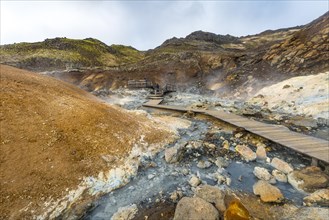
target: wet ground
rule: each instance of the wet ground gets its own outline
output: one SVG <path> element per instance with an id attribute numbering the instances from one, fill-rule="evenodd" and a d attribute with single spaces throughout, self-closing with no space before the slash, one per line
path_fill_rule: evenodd
<path id="1" fill-rule="evenodd" d="M 188 182 L 192 175 L 198 176 L 204 184 L 212 185 L 216 185 L 222 188 L 228 188 L 252 194 L 252 187 L 257 180 L 253 173 L 254 167 L 259 166 L 271 169 L 269 165 L 259 162 L 252 162 L 246 163 L 238 156 L 228 160 L 229 166 L 224 169 L 217 167 L 213 162 L 209 168 L 203 169 L 197 167 L 197 163 L 202 160 L 209 161 L 213 161 L 219 156 L 225 156 L 222 151 L 207 153 L 203 147 L 185 153 L 184 158 L 179 163 L 173 164 L 168 164 L 164 159 L 164 151 L 160 152 L 155 158 L 145 158 L 145 167 L 141 167 L 137 175 L 125 186 L 110 193 L 94 203 L 94 209 L 88 213 L 85 219 L 91 219 L 95 220 L 108 219 L 121 207 L 136 204 L 144 211 L 156 207 L 162 212 L 175 203 L 169 199 L 171 193 L 177 190 L 182 191 L 183 196 L 189 196 L 193 195 L 193 190 Z M 179 131 L 181 138 L 178 142 L 204 141 L 209 130 L 213 126 L 210 122 L 199 120 L 193 120 L 192 126 L 188 129 Z M 302 205 L 302 199 L 305 195 L 296 190 L 287 183 L 279 183 L 275 185 L 280 188 L 286 199 L 295 204 Z M 286 156 L 272 150 L 271 156 L 278 155 L 285 158 L 298 166 L 304 162 L 302 158 L 298 158 L 286 152 Z M 212 177 L 212 174 L 219 172 L 222 176 L 232 179 L 230 186 L 228 186 L 224 183 L 218 184 L 217 180 Z M 230 134 L 223 132 L 219 132 L 215 135 L 222 136 L 230 136 Z M 150 168 L 146 168 L 150 162 L 154 162 L 157 166 Z"/>
<path id="2" fill-rule="evenodd" d="M 164 151 L 162 151 L 153 158 L 143 158 L 143 163 L 136 176 L 132 177 L 131 181 L 126 185 L 102 197 L 93 203 L 93 209 L 89 210 L 83 219 L 94 220 L 110 219 L 114 213 L 116 213 L 120 207 L 124 207 L 135 203 L 139 209 L 135 219 L 145 219 L 145 215 L 150 219 L 169 219 L 173 217 L 175 204 L 179 198 L 176 199 L 170 198 L 174 191 L 180 191 L 182 196 L 189 196 L 193 195 L 193 188 L 188 182 L 193 175 L 198 177 L 203 184 L 216 185 L 223 189 L 230 189 L 253 195 L 252 187 L 258 179 L 254 176 L 253 171 L 256 166 L 267 168 L 270 172 L 273 168 L 263 161 L 246 162 L 238 155 L 233 151 L 236 144 L 246 144 L 255 151 L 256 147 L 243 137 L 239 138 L 233 136 L 233 130 L 220 127 L 216 121 L 216 123 L 208 118 L 201 119 L 193 118 L 187 118 L 182 115 L 176 115 L 175 117 L 183 117 L 192 122 L 191 126 L 187 129 L 180 129 L 179 134 L 180 138 L 173 144 L 164 148 L 168 148 L 174 145 L 193 145 L 190 148 L 186 147 L 184 151 L 183 157 L 180 162 L 171 164 L 166 162 L 164 156 Z M 270 142 L 266 142 L 268 150 L 268 158 L 278 157 L 293 165 L 296 168 L 301 168 L 310 163 L 310 160 L 296 153 Z M 139 92 L 133 91 L 130 94 L 122 91 L 109 97 L 118 97 L 122 101 L 121 96 L 129 95 L 120 105 L 128 109 L 135 109 L 140 108 L 141 104 L 147 98 L 148 91 L 142 91 L 140 100 Z M 275 185 L 280 189 L 286 199 L 285 202 L 294 204 L 300 206 L 305 195 L 295 189 L 288 183 L 277 182 Z M 191 100 L 185 99 L 178 99 L 176 95 L 165 99 L 165 104 L 173 104 L 178 101 L 186 105 L 196 99 L 195 96 L 191 95 Z M 231 109 L 233 102 L 229 101 L 217 100 L 220 104 L 220 108 Z M 196 165 L 201 161 L 206 161 L 210 162 L 210 166 L 206 168 L 201 168 Z M 221 158 L 227 163 L 225 167 L 216 165 L 215 162 L 217 158 Z M 223 140 L 228 140 L 231 147 L 230 150 L 222 149 Z M 224 176 L 224 181 L 221 182 L 213 177 L 217 175 Z M 214 144 L 217 149 L 210 149 L 208 144 Z M 196 143 L 200 147 L 192 147 Z M 152 114 L 153 110 L 147 109 Z M 115 99 L 112 99 L 112 103 L 115 103 Z M 172 114 L 163 112 L 163 114 Z M 197 100 L 203 102 L 205 100 Z"/>

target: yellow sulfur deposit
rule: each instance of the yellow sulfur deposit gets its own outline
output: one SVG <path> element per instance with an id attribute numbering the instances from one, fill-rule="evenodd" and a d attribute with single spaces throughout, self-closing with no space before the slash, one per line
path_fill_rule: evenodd
<path id="1" fill-rule="evenodd" d="M 236 200 L 232 202 L 231 202 L 229 206 L 225 212 L 224 215 L 224 220 L 246 220 L 250 219 L 250 215 L 248 210 L 246 209 L 240 201 Z"/>

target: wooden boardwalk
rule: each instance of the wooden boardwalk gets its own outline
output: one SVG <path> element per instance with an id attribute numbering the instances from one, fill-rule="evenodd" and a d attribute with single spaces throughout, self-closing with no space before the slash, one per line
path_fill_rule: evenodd
<path id="1" fill-rule="evenodd" d="M 289 148 L 300 153 L 308 156 L 312 158 L 312 163 L 317 163 L 317 160 L 320 160 L 324 162 L 329 163 L 329 143 L 328 141 L 291 131 L 287 128 L 283 126 L 279 125 L 266 124 L 261 122 L 256 121 L 251 119 L 222 111 L 205 110 L 195 109 L 190 109 L 180 106 L 176 106 L 160 105 L 162 99 L 152 100 L 142 106 L 149 107 L 170 110 L 185 112 L 189 111 L 206 114 L 237 127 L 243 128 L 247 131 Z"/>

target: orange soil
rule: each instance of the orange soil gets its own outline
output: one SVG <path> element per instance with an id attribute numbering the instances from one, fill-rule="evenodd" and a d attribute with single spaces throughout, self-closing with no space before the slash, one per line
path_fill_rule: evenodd
<path id="1" fill-rule="evenodd" d="M 0 219 L 14 219 L 31 218 L 30 211 L 19 211 L 30 203 L 30 208 L 40 212 L 44 202 L 50 197 L 59 198 L 63 196 L 67 188 L 72 189 L 79 184 L 81 177 L 95 175 L 102 170 L 109 169 L 108 165 L 101 159 L 101 155 L 109 155 L 124 156 L 130 151 L 132 143 L 143 134 L 147 136 L 143 138 L 150 143 L 158 142 L 172 134 L 156 129 L 142 116 L 132 116 L 119 109 L 106 105 L 91 95 L 71 85 L 47 76 L 40 75 L 8 66 L 0 65 L 1 81 L 1 91 L 0 96 L 1 104 L 0 120 L 1 124 L 0 155 Z"/>

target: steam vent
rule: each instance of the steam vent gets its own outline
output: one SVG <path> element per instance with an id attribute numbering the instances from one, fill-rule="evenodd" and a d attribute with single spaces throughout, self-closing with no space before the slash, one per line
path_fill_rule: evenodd
<path id="1" fill-rule="evenodd" d="M 60 220 L 245 220 L 249 219 L 280 220 L 329 220 L 329 22 L 328 1 L 318 1 L 138 1 L 1 1 L 0 90 L 0 220 Z"/>

